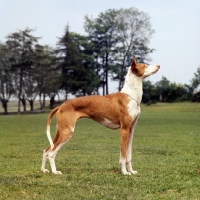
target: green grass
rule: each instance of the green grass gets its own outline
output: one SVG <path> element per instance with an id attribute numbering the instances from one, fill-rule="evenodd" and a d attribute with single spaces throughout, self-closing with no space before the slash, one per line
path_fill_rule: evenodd
<path id="1" fill-rule="evenodd" d="M 149 200 L 166 199 L 200 199 L 200 176 L 197 172 L 200 168 L 200 104 L 180 103 L 175 104 L 158 104 L 150 106 L 142 106 L 142 111 L 135 132 L 133 143 L 133 168 L 139 172 L 137 175 L 125 176 L 120 173 L 118 161 L 119 161 L 119 131 L 115 131 L 108 129 L 89 119 L 83 119 L 78 122 L 72 139 L 59 151 L 56 162 L 58 170 L 62 171 L 63 175 L 44 174 L 40 172 L 41 160 L 43 150 L 48 144 L 45 131 L 45 125 L 47 114 L 21 115 L 16 115 L 0 116 L 0 199 L 8 200 L 29 199 L 56 199 L 60 200 L 65 199 L 115 199 L 119 200 L 126 199 L 134 200 L 145 199 Z M 53 136 L 55 133 L 55 120 L 52 121 L 51 132 Z M 47 166 L 49 169 L 49 162 Z"/>

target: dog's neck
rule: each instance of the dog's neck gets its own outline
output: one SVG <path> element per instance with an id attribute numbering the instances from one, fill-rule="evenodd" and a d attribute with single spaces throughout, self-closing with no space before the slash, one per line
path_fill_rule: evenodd
<path id="1" fill-rule="evenodd" d="M 138 77 L 134 74 L 131 72 L 130 67 L 129 70 L 125 78 L 125 83 L 122 89 L 121 88 L 121 92 L 127 94 L 131 99 L 136 101 L 138 105 L 141 103 L 143 92 L 142 88 L 142 84 L 143 78 L 139 77 Z"/>

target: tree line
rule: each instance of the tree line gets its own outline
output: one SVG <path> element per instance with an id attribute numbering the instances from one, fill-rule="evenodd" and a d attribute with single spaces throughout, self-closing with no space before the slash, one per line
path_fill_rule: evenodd
<path id="1" fill-rule="evenodd" d="M 18 113 L 22 112 L 19 105 L 23 104 L 23 111 L 26 111 L 27 101 L 30 105 L 32 111 L 34 108 L 34 101 L 38 96 L 40 104 L 40 109 L 44 109 L 46 96 L 50 98 L 50 107 L 52 108 L 55 101 L 56 94 L 57 96 L 61 91 L 67 100 L 68 94 L 72 94 L 76 96 L 80 96 L 96 94 L 100 94 L 104 95 L 109 93 L 109 80 L 117 81 L 118 85 L 117 91 L 121 89 L 124 83 L 124 79 L 127 69 L 130 65 L 133 55 L 137 56 L 137 60 L 148 64 L 149 60 L 149 54 L 155 50 L 148 47 L 151 36 L 154 32 L 151 26 L 149 16 L 145 13 L 134 8 L 127 9 L 110 9 L 99 14 L 96 19 L 85 15 L 84 22 L 84 27 L 87 35 L 82 35 L 71 31 L 67 25 L 62 36 L 58 39 L 56 47 L 51 47 L 48 45 L 41 45 L 39 42 L 40 38 L 33 35 L 34 30 L 28 28 L 9 34 L 6 38 L 6 43 L 0 43 L 0 99 L 6 115 L 8 111 L 8 103 L 10 98 L 14 97 L 18 99 Z M 144 81 L 144 90 L 143 103 L 149 103 L 159 101 L 168 102 L 188 100 L 199 101 L 199 97 L 197 92 L 195 99 L 193 93 L 194 89 L 200 84 L 200 69 L 198 69 L 191 85 L 178 85 L 175 83 L 171 83 L 164 77 L 154 85 L 149 81 Z"/>

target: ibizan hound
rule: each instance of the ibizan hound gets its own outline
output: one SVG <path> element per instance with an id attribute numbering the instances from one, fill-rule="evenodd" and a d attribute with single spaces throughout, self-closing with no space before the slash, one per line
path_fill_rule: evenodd
<path id="1" fill-rule="evenodd" d="M 138 63 L 136 62 L 136 58 L 134 57 L 131 65 L 125 78 L 125 83 L 121 91 L 116 93 L 103 96 L 96 95 L 76 98 L 66 101 L 61 105 L 53 109 L 50 113 L 47 120 L 46 129 L 48 139 L 51 145 L 45 149 L 43 153 L 43 158 L 41 170 L 43 172 L 50 172 L 45 167 L 47 159 L 49 159 L 52 173 L 57 174 L 63 174 L 56 169 L 55 160 L 56 155 L 62 146 L 71 138 L 75 128 L 75 124 L 78 119 L 83 118 L 90 118 L 109 128 L 114 129 L 120 128 L 120 160 L 121 170 L 123 174 L 127 175 L 134 174 L 138 173 L 132 169 L 131 159 L 132 157 L 132 142 L 134 130 L 140 111 L 140 105 L 142 98 L 143 91 L 142 88 L 142 83 L 145 78 L 155 73 L 159 70 L 160 66 L 158 65 L 152 65 L 148 66 L 144 64 Z M 57 129 L 55 137 L 53 141 L 50 134 L 50 128 L 51 118 L 56 112 L 57 125 Z"/>

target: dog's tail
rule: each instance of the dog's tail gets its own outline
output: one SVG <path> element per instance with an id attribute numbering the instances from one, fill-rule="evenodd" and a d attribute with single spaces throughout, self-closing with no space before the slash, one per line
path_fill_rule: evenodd
<path id="1" fill-rule="evenodd" d="M 47 137 L 50 143 L 51 149 L 55 148 L 54 147 L 53 141 L 51 136 L 50 133 L 50 128 L 51 120 L 54 114 L 56 113 L 60 106 L 55 107 L 50 113 L 49 113 L 46 124 L 46 131 Z"/>

